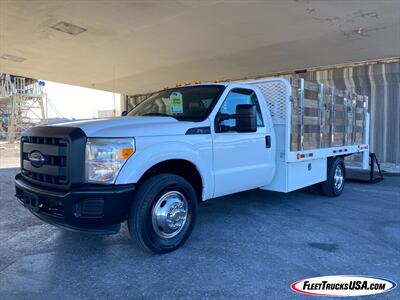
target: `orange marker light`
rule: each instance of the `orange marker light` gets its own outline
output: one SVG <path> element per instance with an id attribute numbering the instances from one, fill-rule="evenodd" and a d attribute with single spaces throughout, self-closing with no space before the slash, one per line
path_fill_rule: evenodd
<path id="1" fill-rule="evenodd" d="M 192 84 L 190 83 L 192 82 L 187 81 L 183 84 L 188 85 Z"/>
<path id="2" fill-rule="evenodd" d="M 135 151 L 135 149 L 133 148 L 123 148 L 119 150 L 119 152 L 118 159 L 125 160 L 129 158 Z"/>
<path id="3" fill-rule="evenodd" d="M 212 82 L 216 83 L 220 83 L 220 80 L 215 80 Z"/>
<path id="4" fill-rule="evenodd" d="M 181 85 L 178 81 L 176 84 L 176 87 L 180 87 Z"/>
<path id="5" fill-rule="evenodd" d="M 200 80 L 196 80 L 195 83 L 196 84 L 200 84 L 202 82 Z"/>

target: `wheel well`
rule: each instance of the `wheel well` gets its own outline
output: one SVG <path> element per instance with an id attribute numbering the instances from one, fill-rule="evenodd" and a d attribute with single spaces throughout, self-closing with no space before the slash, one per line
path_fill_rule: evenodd
<path id="1" fill-rule="evenodd" d="M 344 173 L 346 173 L 345 160 L 345 155 L 340 155 L 342 156 L 338 156 L 328 157 L 327 164 L 329 165 L 327 166 L 328 168 L 333 165 L 333 164 L 336 160 L 340 160 L 342 162 L 344 169 Z"/>
<path id="2" fill-rule="evenodd" d="M 345 155 L 339 155 L 341 156 L 336 156 L 328 157 L 327 161 L 328 163 L 328 165 L 333 163 L 334 160 L 339 159 L 343 161 L 344 164 Z"/>
<path id="3" fill-rule="evenodd" d="M 177 175 L 182 177 L 186 179 L 193 187 L 196 193 L 198 201 L 202 200 L 203 185 L 201 176 L 199 172 L 194 164 L 186 160 L 176 159 L 168 160 L 159 163 L 155 165 L 145 172 L 140 179 L 138 183 L 139 184 L 155 174 L 164 173 L 169 173 Z"/>

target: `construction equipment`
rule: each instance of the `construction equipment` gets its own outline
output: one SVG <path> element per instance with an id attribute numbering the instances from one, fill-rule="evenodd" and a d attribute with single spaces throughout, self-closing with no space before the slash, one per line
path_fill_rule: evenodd
<path id="1" fill-rule="evenodd" d="M 22 132 L 33 126 L 46 121 L 47 117 L 47 103 L 47 96 L 44 90 L 44 82 L 29 78 L 21 77 L 0 73 L 0 140 L 5 140 L 10 143 L 12 143 L 19 138 Z"/>

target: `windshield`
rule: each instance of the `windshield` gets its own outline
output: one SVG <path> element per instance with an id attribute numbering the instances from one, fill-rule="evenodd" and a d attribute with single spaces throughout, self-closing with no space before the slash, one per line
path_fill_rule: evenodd
<path id="1" fill-rule="evenodd" d="M 200 121 L 206 118 L 212 109 L 225 87 L 221 85 L 202 85 L 200 86 L 193 86 L 176 88 L 163 91 L 154 94 L 132 109 L 128 114 L 128 116 L 171 116 L 178 120 L 187 120 Z"/>

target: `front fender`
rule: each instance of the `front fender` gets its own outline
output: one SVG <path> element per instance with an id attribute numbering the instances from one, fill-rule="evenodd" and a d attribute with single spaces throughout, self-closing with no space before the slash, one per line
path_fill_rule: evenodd
<path id="1" fill-rule="evenodd" d="M 211 136 L 208 141 L 204 137 L 202 142 L 198 135 L 195 140 L 196 144 L 180 141 L 162 141 L 162 137 L 140 138 L 136 140 L 137 147 L 136 151 L 123 166 L 116 180 L 116 184 L 126 184 L 137 183 L 147 170 L 159 163 L 167 160 L 176 159 L 186 160 L 195 165 L 201 176 L 203 184 L 203 199 L 207 199 L 212 197 L 213 187 L 213 180 L 211 175 L 212 149 Z M 159 139 L 155 144 L 154 139 Z"/>

